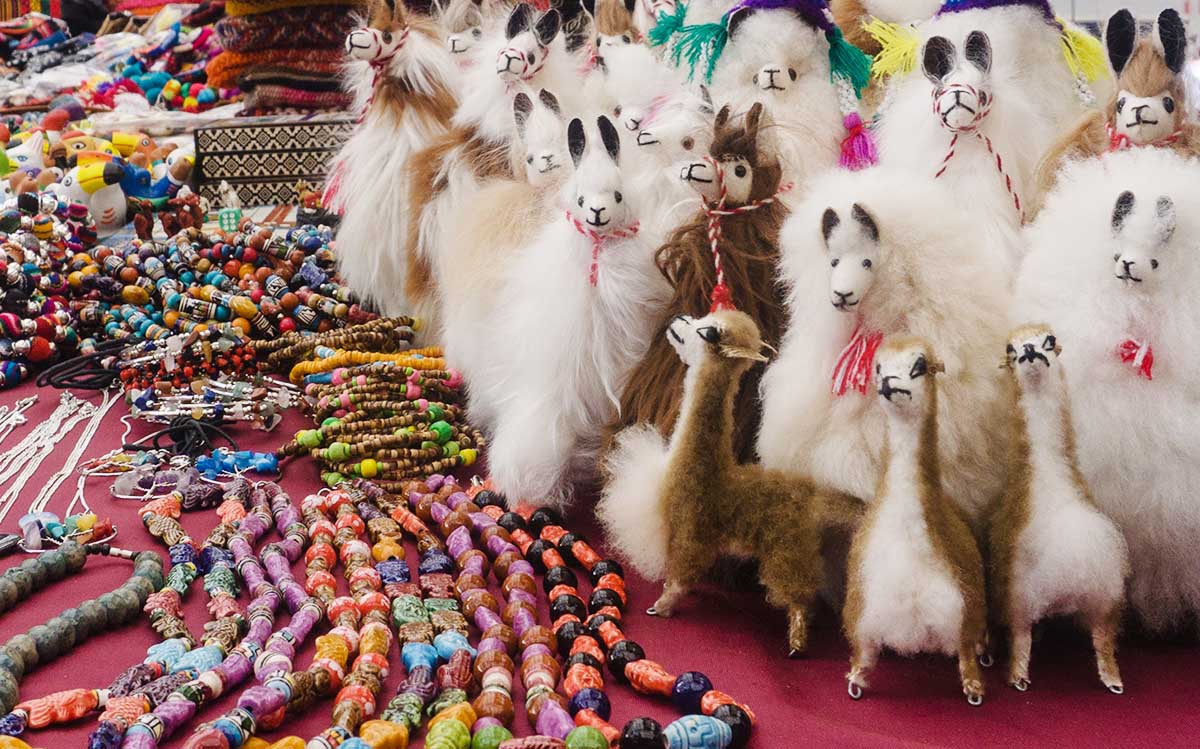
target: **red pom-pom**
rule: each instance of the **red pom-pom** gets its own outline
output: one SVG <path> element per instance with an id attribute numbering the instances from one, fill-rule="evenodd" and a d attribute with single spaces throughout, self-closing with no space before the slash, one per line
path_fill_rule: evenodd
<path id="1" fill-rule="evenodd" d="M 711 303 L 710 312 L 722 310 L 735 310 L 730 289 L 722 283 L 716 285 L 711 294 Z"/>
<path id="2" fill-rule="evenodd" d="M 29 361 L 36 363 L 46 361 L 55 355 L 55 348 L 53 344 L 44 338 L 36 336 L 30 339 L 30 350 L 28 356 Z"/>

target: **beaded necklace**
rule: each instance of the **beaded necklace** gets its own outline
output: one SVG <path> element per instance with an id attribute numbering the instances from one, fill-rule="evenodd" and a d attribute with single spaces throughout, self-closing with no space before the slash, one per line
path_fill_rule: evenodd
<path id="1" fill-rule="evenodd" d="M 62 578 L 68 570 L 80 570 L 89 554 L 131 559 L 134 564 L 133 575 L 118 588 L 65 610 L 48 621 L 10 639 L 0 650 L 0 712 L 9 713 L 18 701 L 18 687 L 23 676 L 34 669 L 70 652 L 90 636 L 106 629 L 132 620 L 148 596 L 163 584 L 163 562 L 155 552 L 132 552 L 101 544 L 81 545 L 69 540 L 59 548 L 39 555 L 36 564 L 18 568 L 21 572 L 8 579 L 25 598 L 28 590 L 43 587 L 47 582 Z"/>

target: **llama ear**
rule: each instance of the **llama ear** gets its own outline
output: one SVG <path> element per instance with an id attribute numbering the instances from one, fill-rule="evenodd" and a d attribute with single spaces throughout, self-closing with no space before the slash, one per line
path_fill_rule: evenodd
<path id="1" fill-rule="evenodd" d="M 527 94 L 520 92 L 514 97 L 513 104 L 514 119 L 519 137 L 523 140 L 525 138 L 526 126 L 533 109 L 533 104 Z"/>
<path id="2" fill-rule="evenodd" d="M 763 110 L 763 106 L 761 102 L 756 102 L 751 108 L 747 114 L 745 128 L 747 137 L 751 143 L 757 142 Z"/>
<path id="3" fill-rule="evenodd" d="M 1156 230 L 1160 244 L 1164 244 L 1170 241 L 1174 233 L 1176 225 L 1176 210 L 1173 200 L 1167 196 L 1160 196 L 1156 202 Z"/>
<path id="4" fill-rule="evenodd" d="M 600 115 L 597 119 L 597 124 L 601 137 L 603 143 L 608 154 L 614 162 L 619 162 L 620 144 L 620 137 L 618 132 L 607 116 Z"/>
<path id="5" fill-rule="evenodd" d="M 723 129 L 728 123 L 731 113 L 730 107 L 728 104 L 723 106 L 716 116 L 714 124 L 715 129 L 718 130 Z"/>
<path id="6" fill-rule="evenodd" d="M 637 4 L 637 0 L 624 0 L 624 6 L 627 12 L 632 16 L 636 9 Z"/>
<path id="7" fill-rule="evenodd" d="M 861 227 L 865 235 L 874 243 L 878 243 L 879 239 L 879 232 L 877 224 L 871 215 L 860 205 L 856 203 L 852 207 L 852 217 Z"/>
<path id="8" fill-rule="evenodd" d="M 840 219 L 836 211 L 831 206 L 822 213 L 821 226 L 822 235 L 827 245 L 833 231 L 840 225 Z"/>
<path id="9" fill-rule="evenodd" d="M 505 30 L 506 39 L 510 40 L 521 33 L 529 29 L 534 15 L 534 10 L 531 5 L 524 3 L 518 3 L 511 12 L 508 18 Z"/>
<path id="10" fill-rule="evenodd" d="M 728 36 L 732 39 L 738 27 L 754 13 L 753 9 L 740 5 L 731 11 L 726 19 L 726 27 Z"/>
<path id="11" fill-rule="evenodd" d="M 554 94 L 545 89 L 541 89 L 538 95 L 539 99 L 544 106 L 555 114 L 561 117 L 561 109 L 559 101 Z"/>
<path id="12" fill-rule="evenodd" d="M 990 71 L 992 60 L 992 49 L 988 35 L 984 31 L 975 30 L 970 33 L 965 41 L 964 52 L 964 57 L 985 73 Z"/>
<path id="13" fill-rule="evenodd" d="M 567 132 L 568 147 L 574 166 L 578 167 L 582 158 L 586 145 L 586 136 L 582 121 L 578 118 L 574 118 L 569 122 Z"/>
<path id="14" fill-rule="evenodd" d="M 464 22 L 468 28 L 475 27 L 481 27 L 484 21 L 481 10 L 477 6 L 470 6 L 464 16 Z"/>
<path id="15" fill-rule="evenodd" d="M 711 94 L 707 86 L 702 83 L 699 88 L 702 103 L 699 111 L 703 114 L 712 114 L 715 112 Z"/>
<path id="16" fill-rule="evenodd" d="M 1104 37 L 1110 63 L 1114 71 L 1119 77 L 1133 53 L 1137 36 L 1137 23 L 1131 12 L 1127 9 L 1121 9 L 1111 16 L 1105 28 Z"/>
<path id="17" fill-rule="evenodd" d="M 945 373 L 946 369 L 945 365 L 941 362 L 937 360 L 930 360 L 927 365 L 927 371 L 931 374 L 941 374 Z"/>
<path id="18" fill-rule="evenodd" d="M 558 34 L 561 28 L 562 20 L 558 10 L 552 8 L 539 17 L 534 28 L 535 35 L 542 46 L 548 46 Z"/>
<path id="19" fill-rule="evenodd" d="M 953 43 L 941 36 L 933 36 L 926 42 L 922 55 L 922 67 L 927 78 L 936 84 L 940 82 L 953 70 L 956 52 Z"/>
<path id="20" fill-rule="evenodd" d="M 596 0 L 581 0 L 582 7 L 585 12 L 594 19 L 596 15 Z"/>
<path id="21" fill-rule="evenodd" d="M 1120 233 L 1128 217 L 1132 213 L 1135 203 L 1135 195 L 1130 191 L 1126 190 L 1117 197 L 1113 210 L 1111 220 L 1112 229 L 1114 234 Z"/>
<path id="22" fill-rule="evenodd" d="M 1157 22 L 1157 32 L 1163 48 L 1165 61 L 1169 69 L 1177 74 L 1181 73 L 1186 59 L 1187 37 L 1183 22 L 1178 12 L 1172 8 L 1164 9 L 1159 15 Z"/>

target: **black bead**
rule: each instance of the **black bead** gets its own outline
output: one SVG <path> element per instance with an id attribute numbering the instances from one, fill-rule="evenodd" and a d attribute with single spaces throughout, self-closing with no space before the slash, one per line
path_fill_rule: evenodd
<path id="1" fill-rule="evenodd" d="M 642 647 L 632 640 L 621 640 L 614 644 L 610 649 L 607 655 L 608 667 L 614 678 L 619 683 L 627 683 L 629 679 L 625 678 L 625 667 L 629 664 L 645 658 L 645 653 Z"/>
<path id="2" fill-rule="evenodd" d="M 526 522 L 521 516 L 514 512 L 505 512 L 497 521 L 498 525 L 511 533 L 518 529 L 526 529 Z"/>
<path id="3" fill-rule="evenodd" d="M 578 581 L 576 575 L 567 566 L 560 566 L 551 569 L 546 572 L 543 581 L 544 592 L 548 594 L 552 590 L 559 585 L 563 585 L 575 588 L 578 588 Z"/>
<path id="4" fill-rule="evenodd" d="M 571 649 L 576 638 L 586 634 L 585 628 L 581 622 L 568 621 L 558 628 L 556 635 L 557 643 L 560 654 L 564 657 L 569 656 Z"/>
<path id="5" fill-rule="evenodd" d="M 577 564 L 578 562 L 572 549 L 573 545 L 579 541 L 585 540 L 582 536 L 577 534 L 569 532 L 560 537 L 557 546 L 560 553 L 568 564 Z"/>
<path id="6" fill-rule="evenodd" d="M 597 584 L 602 576 L 612 573 L 624 578 L 624 572 L 620 564 L 612 560 L 605 559 L 598 562 L 594 565 L 590 572 L 590 578 L 593 586 Z"/>
<path id="7" fill-rule="evenodd" d="M 542 529 L 549 525 L 561 525 L 562 519 L 558 512 L 550 508 L 544 507 L 534 511 L 530 517 L 529 522 L 530 532 L 535 536 L 540 536 Z"/>
<path id="8" fill-rule="evenodd" d="M 620 621 L 606 614 L 597 614 L 590 617 L 586 620 L 585 625 L 589 634 L 595 639 L 602 644 L 604 639 L 600 636 L 600 627 L 606 622 L 613 622 L 620 629 Z"/>
<path id="9" fill-rule="evenodd" d="M 533 567 L 536 573 L 541 574 L 545 573 L 547 569 L 543 559 L 544 552 L 553 549 L 553 545 L 547 541 L 539 539 L 531 544 L 525 555 L 527 560 Z"/>
<path id="10" fill-rule="evenodd" d="M 665 749 L 667 745 L 667 739 L 660 724 L 652 719 L 643 717 L 631 720 L 624 726 L 619 744 L 622 749 Z"/>
<path id="11" fill-rule="evenodd" d="M 619 595 L 613 589 L 595 589 L 589 599 L 589 611 L 595 612 L 603 608 L 611 606 L 623 611 L 624 609 L 624 604 Z"/>
<path id="12" fill-rule="evenodd" d="M 585 652 L 580 652 L 570 656 L 567 660 L 565 666 L 568 669 L 577 663 L 581 663 L 602 672 L 603 664 L 593 656 Z"/>
<path id="13" fill-rule="evenodd" d="M 554 621 L 565 615 L 573 615 L 582 620 L 587 616 L 587 609 L 582 599 L 577 596 L 567 593 L 563 593 L 556 597 L 550 604 L 550 619 Z"/>
<path id="14" fill-rule="evenodd" d="M 495 506 L 503 508 L 507 508 L 507 500 L 502 494 L 488 490 L 483 490 L 476 494 L 473 499 L 474 503 L 481 507 L 488 506 Z"/>
<path id="15" fill-rule="evenodd" d="M 739 706 L 732 704 L 719 705 L 713 712 L 711 716 L 731 726 L 733 737 L 729 749 L 740 749 L 745 746 L 749 739 L 752 728 L 751 720 L 746 712 Z"/>

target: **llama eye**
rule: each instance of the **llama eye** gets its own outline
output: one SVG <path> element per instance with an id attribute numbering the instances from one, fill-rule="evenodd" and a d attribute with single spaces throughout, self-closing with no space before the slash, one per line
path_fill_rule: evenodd
<path id="1" fill-rule="evenodd" d="M 1168 96 L 1163 98 L 1163 105 L 1166 113 L 1170 114 L 1174 112 L 1175 108 L 1175 103 L 1172 97 Z"/>
<path id="2" fill-rule="evenodd" d="M 529 66 L 531 67 L 536 64 L 536 53 L 530 53 L 528 56 Z"/>
<path id="3" fill-rule="evenodd" d="M 798 76 L 796 71 L 789 67 L 788 72 L 789 77 L 792 81 L 796 81 Z"/>
<path id="4" fill-rule="evenodd" d="M 926 360 L 924 356 L 919 356 L 913 365 L 910 371 L 910 378 L 914 379 L 926 375 L 928 370 Z"/>
<path id="5" fill-rule="evenodd" d="M 866 269 L 872 269 L 872 261 L 869 259 L 864 259 L 862 262 L 862 267 Z"/>
<path id="6" fill-rule="evenodd" d="M 1119 113 L 1123 111 L 1126 101 L 1124 97 L 1120 97 L 1116 105 L 1116 112 Z"/>
<path id="7" fill-rule="evenodd" d="M 577 200 L 577 205 L 582 208 L 584 204 L 584 198 L 580 195 Z"/>
<path id="8" fill-rule="evenodd" d="M 747 168 L 743 165 L 737 165 L 734 171 L 735 176 L 739 178 L 744 178 L 747 173 Z"/>
<path id="9" fill-rule="evenodd" d="M 620 117 L 622 110 L 622 106 L 618 105 L 614 107 L 614 116 Z"/>
<path id="10" fill-rule="evenodd" d="M 476 39 L 480 39 L 482 36 L 482 30 L 478 28 L 472 29 L 472 36 Z"/>
<path id="11" fill-rule="evenodd" d="M 834 258 L 830 261 L 831 267 L 836 267 L 838 266 L 840 262 L 840 258 Z"/>
<path id="12" fill-rule="evenodd" d="M 1056 346 L 1056 337 L 1053 335 L 1048 335 L 1045 339 L 1043 345 L 1043 349 L 1048 351 L 1053 350 Z"/>
<path id="13" fill-rule="evenodd" d="M 704 340 L 710 343 L 715 344 L 720 341 L 720 332 L 718 328 L 714 326 L 707 326 L 698 330 L 697 329 L 697 334 Z"/>
<path id="14" fill-rule="evenodd" d="M 752 83 L 756 85 L 758 84 L 759 77 L 757 73 L 752 76 Z"/>
<path id="15" fill-rule="evenodd" d="M 617 204 L 622 203 L 623 197 L 620 191 L 614 191 L 614 199 Z"/>
<path id="16" fill-rule="evenodd" d="M 980 105 L 986 105 L 988 100 L 988 96 L 986 92 L 980 92 L 978 97 Z"/>
<path id="17" fill-rule="evenodd" d="M 621 37 L 622 42 L 626 44 L 630 44 L 632 41 L 631 37 L 627 34 L 623 34 Z"/>
<path id="18" fill-rule="evenodd" d="M 693 138 L 689 136 L 682 139 L 681 143 L 682 149 L 689 151 L 693 149 L 694 143 Z"/>
<path id="19" fill-rule="evenodd" d="M 1151 259 L 1150 264 L 1152 269 L 1157 269 L 1159 265 L 1158 261 L 1155 259 Z"/>
<path id="20" fill-rule="evenodd" d="M 1011 343 L 1006 345 L 1006 352 L 1010 359 L 1016 357 L 1016 351 L 1014 346 Z"/>
<path id="21" fill-rule="evenodd" d="M 392 36 L 390 32 L 384 32 L 382 35 L 382 39 L 385 44 L 390 44 L 392 41 Z"/>
<path id="22" fill-rule="evenodd" d="M 595 40 L 595 44 L 597 47 L 601 46 L 602 42 L 602 37 L 598 35 Z"/>
<path id="23" fill-rule="evenodd" d="M 1120 260 L 1120 254 L 1118 253 L 1113 255 L 1113 261 L 1116 262 Z"/>
<path id="24" fill-rule="evenodd" d="M 534 157 L 531 155 L 527 157 L 526 162 L 526 163 L 531 164 L 534 162 Z"/>

